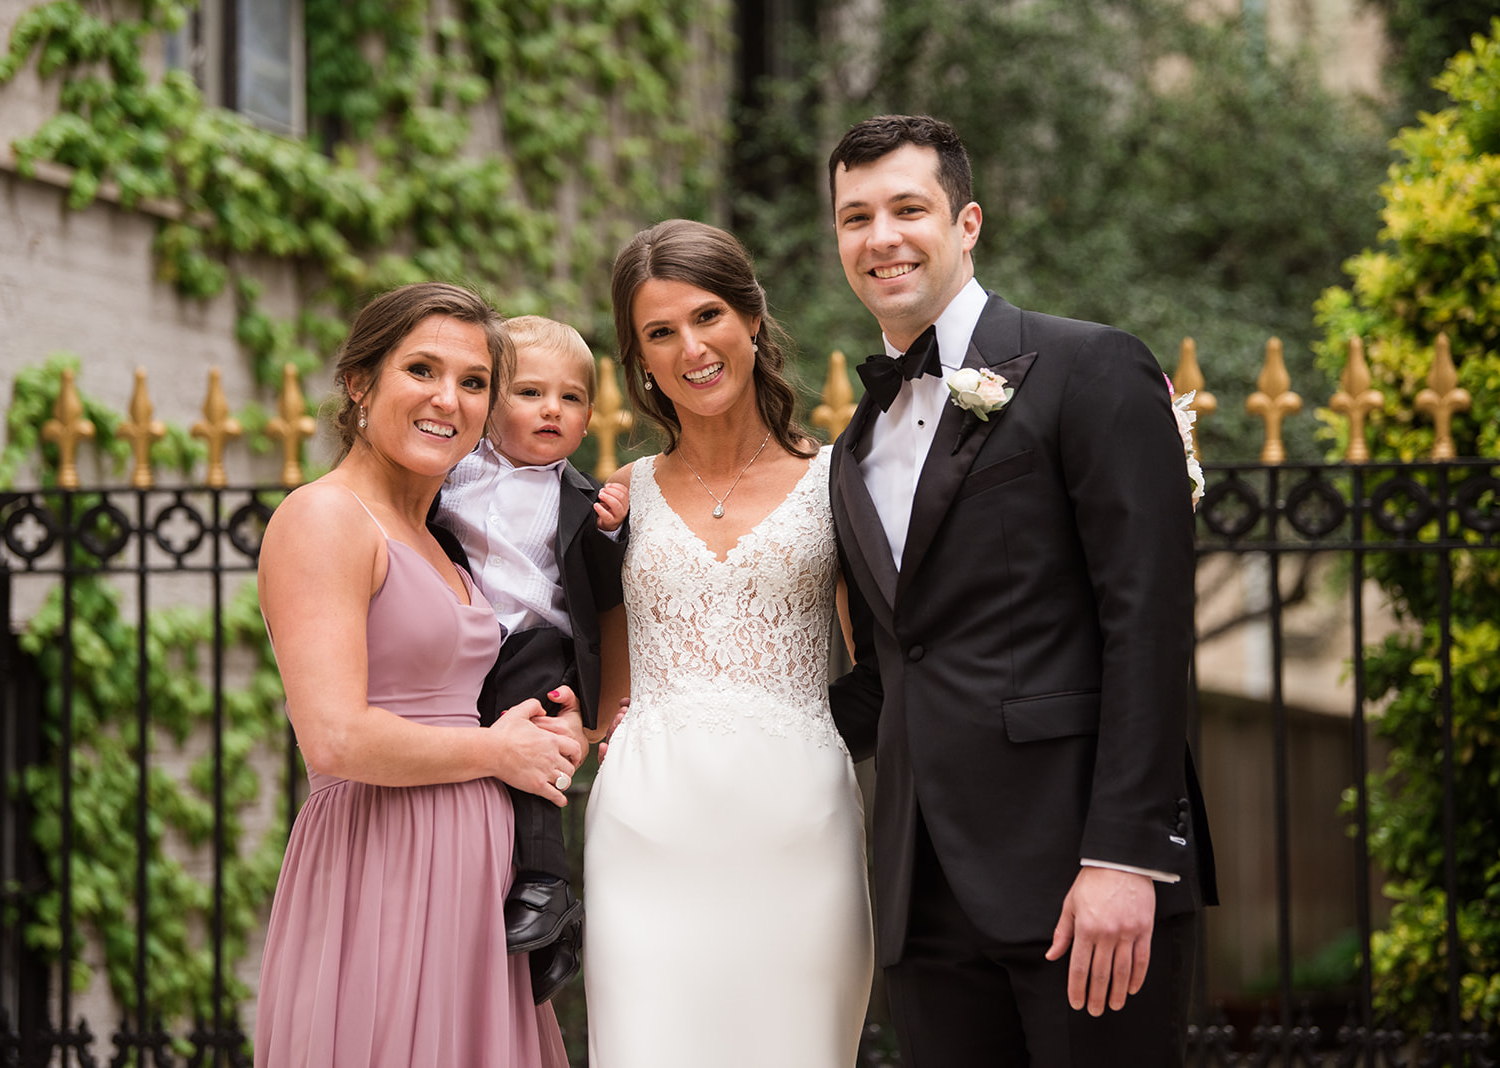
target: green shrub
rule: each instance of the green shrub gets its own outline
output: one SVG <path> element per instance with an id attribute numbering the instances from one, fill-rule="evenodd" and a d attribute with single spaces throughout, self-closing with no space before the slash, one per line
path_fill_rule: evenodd
<path id="1" fill-rule="evenodd" d="M 1463 549 L 1450 554 L 1446 580 L 1437 557 L 1381 555 L 1369 565 L 1414 633 L 1392 637 L 1365 655 L 1370 701 L 1389 702 L 1375 727 L 1393 748 L 1388 766 L 1370 776 L 1371 849 L 1392 880 L 1385 893 L 1395 901 L 1389 926 L 1375 937 L 1371 950 L 1378 1009 L 1394 1014 L 1409 1031 L 1444 1030 L 1450 991 L 1443 850 L 1442 589 L 1451 587 L 1451 667 L 1457 923 L 1462 1016 L 1468 1025 L 1494 1030 L 1500 1009 L 1500 696 L 1500 551 Z M 1369 433 L 1375 458 L 1419 458 L 1431 454 L 1434 434 L 1431 421 L 1412 413 L 1412 399 L 1425 383 L 1437 337 L 1445 333 L 1472 407 L 1453 421 L 1459 455 L 1500 456 L 1500 49 L 1500 18 L 1488 37 L 1474 37 L 1472 50 L 1453 57 L 1436 84 L 1451 104 L 1401 132 L 1394 143 L 1400 156 L 1383 187 L 1382 244 L 1349 260 L 1352 289 L 1330 289 L 1318 304 L 1320 362 L 1331 376 L 1342 366 L 1349 336 L 1364 337 L 1375 386 L 1385 393 L 1384 407 Z M 1437 535 L 1435 522 L 1422 535 Z"/>

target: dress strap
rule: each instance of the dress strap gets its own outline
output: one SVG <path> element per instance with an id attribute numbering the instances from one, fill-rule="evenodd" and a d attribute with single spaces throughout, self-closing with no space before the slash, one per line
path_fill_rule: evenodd
<path id="1" fill-rule="evenodd" d="M 391 540 L 378 520 L 364 503 L 353 490 L 346 486 L 344 488 L 350 493 L 366 512 L 380 531 L 383 538 L 387 540 Z"/>

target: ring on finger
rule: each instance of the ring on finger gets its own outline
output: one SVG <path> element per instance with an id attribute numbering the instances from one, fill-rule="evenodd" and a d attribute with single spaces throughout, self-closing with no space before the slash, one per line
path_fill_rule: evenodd
<path id="1" fill-rule="evenodd" d="M 570 777 L 565 773 L 559 773 L 553 784 L 557 790 L 561 792 L 567 790 L 571 783 Z"/>

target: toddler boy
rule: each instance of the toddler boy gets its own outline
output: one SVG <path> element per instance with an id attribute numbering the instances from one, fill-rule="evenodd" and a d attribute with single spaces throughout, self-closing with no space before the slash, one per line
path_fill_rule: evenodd
<path id="1" fill-rule="evenodd" d="M 564 682 L 576 692 L 586 728 L 596 728 L 599 690 L 600 613 L 621 605 L 620 567 L 625 544 L 628 491 L 622 485 L 603 486 L 567 462 L 586 434 L 597 380 L 592 353 L 576 330 L 537 315 L 509 319 L 504 326 L 515 350 L 515 369 L 495 402 L 489 435 L 449 473 L 435 508 L 434 523 L 457 536 L 481 593 L 493 607 L 504 630 L 502 648 L 479 697 L 480 722 L 488 727 L 504 710 L 532 697 L 548 705 L 545 695 Z M 536 1003 L 549 999 L 579 968 L 583 906 L 570 891 L 560 812 L 551 802 L 530 793 L 513 791 L 517 875 L 505 906 L 508 952 L 528 952 Z"/>

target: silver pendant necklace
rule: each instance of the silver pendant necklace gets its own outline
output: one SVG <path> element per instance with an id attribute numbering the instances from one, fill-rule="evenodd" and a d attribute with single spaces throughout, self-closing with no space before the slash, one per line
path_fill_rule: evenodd
<path id="1" fill-rule="evenodd" d="M 769 430 L 761 445 L 744 467 L 724 495 L 720 497 L 713 493 L 687 460 L 685 454 L 678 453 L 685 465 L 704 489 L 715 500 L 716 505 L 712 512 L 713 518 L 720 519 L 725 515 L 724 503 L 748 469 L 755 461 L 764 449 L 769 440 L 770 434 Z"/>

